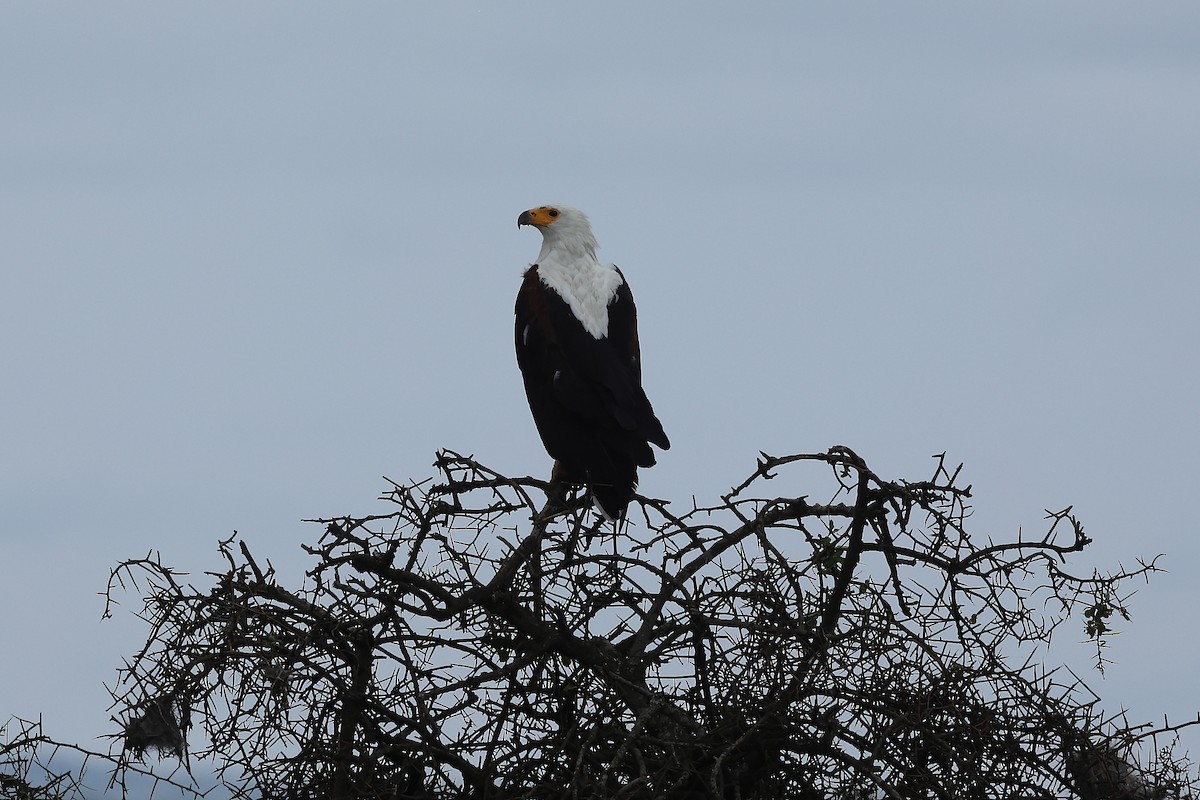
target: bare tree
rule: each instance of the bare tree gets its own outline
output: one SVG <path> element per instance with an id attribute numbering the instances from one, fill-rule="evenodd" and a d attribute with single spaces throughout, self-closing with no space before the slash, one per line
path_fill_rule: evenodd
<path id="1" fill-rule="evenodd" d="M 1073 575 L 1065 565 L 1090 542 L 1070 509 L 1048 514 L 1044 535 L 1008 541 L 973 540 L 966 528 L 971 490 L 941 456 L 929 481 L 885 481 L 846 447 L 822 453 L 760 458 L 752 474 L 715 503 L 677 511 L 664 501 L 637 497 L 623 528 L 599 521 L 584 498 L 532 478 L 509 478 L 454 452 L 439 453 L 436 482 L 391 486 L 386 514 L 324 520 L 304 586 L 288 588 L 236 538 L 219 544 L 228 568 L 196 586 L 154 557 L 125 562 L 114 569 L 108 593 L 135 587 L 143 592 L 150 637 L 121 672 L 114 696 L 124 732 L 122 763 L 132 765 L 148 751 L 213 763 L 235 798 L 288 798 L 722 798 L 1192 798 L 1198 784 L 1193 766 L 1172 749 L 1176 727 L 1137 726 L 1103 717 L 1097 697 L 1071 672 L 1039 666 L 1052 630 L 1075 618 L 1100 647 L 1114 615 L 1128 617 L 1123 584 L 1156 571 L 1153 561 L 1115 574 Z"/>

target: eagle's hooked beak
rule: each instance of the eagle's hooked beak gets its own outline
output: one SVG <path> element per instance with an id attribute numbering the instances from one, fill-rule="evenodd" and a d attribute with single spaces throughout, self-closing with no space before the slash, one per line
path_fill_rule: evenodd
<path id="1" fill-rule="evenodd" d="M 550 225 L 555 222 L 560 215 L 559 209 L 551 206 L 543 206 L 531 209 L 522 213 L 518 218 L 518 229 L 523 225 L 530 225 L 538 228 L 543 231 Z"/>

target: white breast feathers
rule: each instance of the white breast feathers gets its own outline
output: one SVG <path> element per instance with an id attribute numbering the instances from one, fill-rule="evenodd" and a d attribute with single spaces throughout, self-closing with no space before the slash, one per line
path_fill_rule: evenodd
<path id="1" fill-rule="evenodd" d="M 552 253 L 538 264 L 538 274 L 542 282 L 561 296 L 588 333 L 597 339 L 606 338 L 608 331 L 608 308 L 623 280 L 615 266 L 600 264 L 593 260 L 583 259 L 570 264 L 565 264 L 556 259 Z"/>

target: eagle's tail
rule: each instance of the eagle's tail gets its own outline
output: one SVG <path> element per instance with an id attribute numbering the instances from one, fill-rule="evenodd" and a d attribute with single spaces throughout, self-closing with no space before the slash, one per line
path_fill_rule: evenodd
<path id="1" fill-rule="evenodd" d="M 597 508 L 606 519 L 619 522 L 624 520 L 627 508 L 633 497 L 637 484 L 637 464 L 624 453 L 610 453 L 602 466 L 593 467 L 589 472 L 588 481 Z"/>

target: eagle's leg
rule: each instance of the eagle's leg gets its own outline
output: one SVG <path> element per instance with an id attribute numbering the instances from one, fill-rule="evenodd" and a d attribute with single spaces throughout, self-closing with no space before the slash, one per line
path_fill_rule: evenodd
<path id="1" fill-rule="evenodd" d="M 590 494 L 586 493 L 587 486 L 586 479 L 577 469 L 573 471 L 560 460 L 555 460 L 550 477 L 550 484 L 547 490 L 547 503 L 542 513 L 552 516 L 571 510 L 590 499 Z M 576 490 L 586 490 L 583 495 L 578 494 Z"/>
<path id="2" fill-rule="evenodd" d="M 552 469 L 550 479 L 550 485 L 547 491 L 547 506 L 545 510 L 548 514 L 553 514 L 563 510 L 567 507 L 567 498 L 572 485 L 568 471 L 561 461 L 555 460 Z"/>

